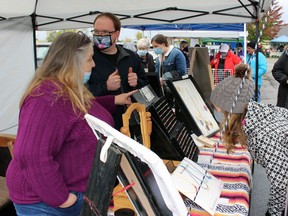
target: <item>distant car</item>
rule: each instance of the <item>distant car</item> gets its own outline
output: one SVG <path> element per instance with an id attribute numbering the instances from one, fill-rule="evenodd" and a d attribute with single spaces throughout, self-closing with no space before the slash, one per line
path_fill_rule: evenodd
<path id="1" fill-rule="evenodd" d="M 39 67 L 42 63 L 48 51 L 51 44 L 50 42 L 45 42 L 47 43 L 42 43 L 36 44 L 36 48 L 37 62 L 37 67 Z"/>

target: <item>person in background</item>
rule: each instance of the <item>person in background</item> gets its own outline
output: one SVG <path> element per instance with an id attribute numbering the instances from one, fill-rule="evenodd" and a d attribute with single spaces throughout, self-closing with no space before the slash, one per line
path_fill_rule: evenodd
<path id="1" fill-rule="evenodd" d="M 181 51 L 173 46 L 174 45 L 169 45 L 167 39 L 164 35 L 160 34 L 157 34 L 152 38 L 151 43 L 154 49 L 155 54 L 159 55 L 159 56 L 156 60 L 156 65 L 155 63 L 156 71 L 159 75 L 160 78 L 164 77 L 174 78 L 178 78 L 186 74 L 187 74 L 187 70 L 185 57 Z"/>
<path id="2" fill-rule="evenodd" d="M 214 72 L 214 79 L 215 83 L 219 83 L 221 81 L 225 78 L 229 76 L 234 74 L 234 67 L 243 61 L 236 55 L 232 52 L 231 53 L 230 48 L 228 44 L 224 43 L 220 45 L 219 51 L 216 55 L 215 58 L 212 59 L 210 63 L 212 68 L 215 69 Z"/>
<path id="3" fill-rule="evenodd" d="M 133 92 L 117 95 L 99 97 L 95 98 L 89 91 L 84 84 L 88 79 L 95 64 L 93 60 L 93 43 L 87 36 L 82 33 L 66 32 L 57 37 L 51 46 L 42 64 L 38 69 L 34 77 L 27 88 L 20 103 L 19 125 L 16 140 L 14 146 L 14 157 L 11 161 L 7 170 L 6 179 L 10 197 L 14 204 L 17 214 L 23 216 L 40 215 L 61 216 L 78 216 L 82 207 L 83 199 L 97 145 L 97 139 L 83 116 L 88 113 L 104 121 L 113 127 L 114 123 L 111 115 L 115 110 L 115 104 L 123 105 L 131 104 L 130 96 Z"/>
<path id="4" fill-rule="evenodd" d="M 252 77 L 255 83 L 256 83 L 256 52 L 258 52 L 258 84 L 257 90 L 258 92 L 257 97 L 257 101 L 260 102 L 261 102 L 261 92 L 262 80 L 262 76 L 266 73 L 267 69 L 267 63 L 266 58 L 262 53 L 257 50 L 255 50 L 256 44 L 256 42 L 254 41 L 250 41 L 252 42 L 247 43 L 247 52 L 246 61 L 250 66 L 252 70 Z M 256 94 L 252 99 L 256 101 Z"/>
<path id="5" fill-rule="evenodd" d="M 147 72 L 155 72 L 155 65 L 153 57 L 148 51 L 150 46 L 150 41 L 146 38 L 142 38 L 138 41 L 137 46 L 137 53 L 141 60 L 142 65 L 146 73 Z"/>
<path id="6" fill-rule="evenodd" d="M 282 107 L 284 107 L 288 109 L 288 46 L 287 44 L 284 48 L 284 52 L 283 53 L 280 57 L 275 63 L 272 70 L 272 74 L 276 81 L 277 80 L 279 83 L 277 100 L 277 106 Z"/>
<path id="7" fill-rule="evenodd" d="M 238 42 L 240 43 L 237 43 L 236 52 L 237 56 L 240 57 L 240 58 L 243 62 L 244 58 L 244 52 L 242 43 Z"/>
<path id="8" fill-rule="evenodd" d="M 225 79 L 217 85 L 211 95 L 211 103 L 217 108 L 217 112 L 222 112 L 223 117 L 221 126 L 224 130 L 222 139 L 227 149 L 228 153 L 233 150 L 238 142 L 243 146 L 247 147 L 252 157 L 259 165 L 263 166 L 271 185 L 270 190 L 270 196 L 268 204 L 268 208 L 266 215 L 280 216 L 284 214 L 288 176 L 288 138 L 288 110 L 280 107 L 258 103 L 251 100 L 254 94 L 254 82 L 250 78 L 251 70 L 249 70 L 239 95 L 236 93 L 249 66 L 245 64 L 240 64 L 235 67 L 236 74 Z M 233 105 L 231 117 L 227 117 Z M 236 95 L 238 96 L 237 100 L 233 106 Z"/>
<path id="9" fill-rule="evenodd" d="M 186 64 L 187 69 L 190 68 L 190 63 L 189 52 L 188 48 L 189 46 L 188 42 L 183 40 L 183 41 L 180 42 L 180 49 L 184 55 L 185 56 Z"/>
<path id="10" fill-rule="evenodd" d="M 161 34 L 157 34 L 152 38 L 151 43 L 154 49 L 155 54 L 159 56 L 156 58 L 156 62 L 155 66 L 156 68 L 155 72 L 159 75 L 160 85 L 161 85 L 165 96 L 170 106 L 171 107 L 175 107 L 174 99 L 166 82 L 168 80 L 176 78 L 180 78 L 182 76 L 187 74 L 187 70 L 185 57 L 183 53 L 177 48 L 172 45 L 169 45 L 166 37 Z"/>
<path id="11" fill-rule="evenodd" d="M 148 80 L 145 74 L 144 68 L 142 67 L 141 62 L 136 53 L 117 45 L 116 42 L 120 35 L 121 23 L 118 17 L 108 12 L 104 12 L 97 15 L 94 21 L 93 40 L 95 45 L 94 48 L 94 54 L 93 59 L 98 67 L 93 68 L 91 76 L 88 82 L 89 89 L 94 96 L 115 95 L 126 92 L 146 86 L 148 84 Z M 115 123 L 115 127 L 118 131 L 122 126 L 122 115 L 126 110 L 126 106 L 116 106 L 116 110 L 113 116 Z"/>

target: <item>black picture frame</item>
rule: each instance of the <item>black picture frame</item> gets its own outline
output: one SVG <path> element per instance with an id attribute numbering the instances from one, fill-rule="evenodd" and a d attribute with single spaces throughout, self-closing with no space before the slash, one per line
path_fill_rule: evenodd
<path id="1" fill-rule="evenodd" d="M 100 160 L 100 154 L 103 146 L 106 141 L 102 138 L 98 140 L 97 149 L 94 158 L 86 190 L 83 199 L 83 203 L 80 216 L 84 216 L 107 215 L 114 187 L 117 180 L 117 173 L 119 169 L 122 152 L 118 148 L 115 144 L 112 144 L 108 150 L 107 156 L 107 160 L 105 163 Z"/>
<path id="2" fill-rule="evenodd" d="M 120 168 L 117 176 L 121 184 L 125 187 L 129 185 L 133 184 L 133 186 L 128 188 L 126 192 L 132 204 L 139 215 L 144 216 L 173 216 L 172 212 L 168 208 L 165 203 L 153 174 L 151 170 L 148 165 L 144 163 L 139 159 L 128 152 L 122 150 L 123 152 L 120 164 Z"/>
<path id="3" fill-rule="evenodd" d="M 178 109 L 178 115 L 181 115 L 180 118 L 189 129 L 194 132 L 197 136 L 202 135 L 209 137 L 215 134 L 219 131 L 219 126 L 212 113 L 209 105 L 204 101 L 202 93 L 197 84 L 191 75 L 186 78 L 177 79 L 171 80 L 167 80 L 167 83 L 171 92 L 175 99 L 176 104 Z"/>

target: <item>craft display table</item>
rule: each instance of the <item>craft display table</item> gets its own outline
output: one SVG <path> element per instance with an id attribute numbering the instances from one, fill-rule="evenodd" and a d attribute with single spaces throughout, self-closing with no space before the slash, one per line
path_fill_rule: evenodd
<path id="1" fill-rule="evenodd" d="M 223 144 L 220 143 L 216 153 L 214 148 L 200 148 L 199 159 L 198 164 L 209 171 L 213 175 L 224 183 L 224 184 L 216 210 L 215 216 L 224 216 L 234 215 L 247 216 L 249 213 L 250 193 L 251 187 L 252 165 L 253 161 L 247 149 L 237 145 L 232 153 L 228 154 Z M 121 208 L 133 208 L 124 191 L 114 196 L 114 210 Z M 192 201 L 188 199 L 184 200 L 184 201 L 189 211 L 191 216 L 210 216 L 207 212 L 203 210 Z M 171 166 L 177 166 L 178 162 L 176 161 L 164 161 L 171 169 Z M 207 157 L 213 155 L 214 151 L 214 156 L 211 164 Z M 117 186 L 114 190 L 114 193 L 121 190 L 121 186 Z M 216 141 L 219 139 L 216 135 L 212 138 Z"/>
<path id="2" fill-rule="evenodd" d="M 222 190 L 218 204 L 216 209 L 215 216 L 221 216 L 236 215 L 247 216 L 249 213 L 250 196 L 252 175 L 252 164 L 253 162 L 250 154 L 246 148 L 241 147 L 241 145 L 237 145 L 232 153 L 228 154 L 223 144 L 220 143 L 216 153 L 214 148 L 201 148 L 200 151 L 199 160 L 198 164 L 209 171 L 213 175 L 224 183 L 224 186 Z M 204 211 L 190 200 L 186 199 L 185 202 L 186 205 L 189 209 L 191 216 L 210 215 Z M 205 158 L 201 163 L 202 156 L 212 156 L 214 151 L 214 158 L 211 165 Z M 216 137 L 212 137 L 216 142 L 220 138 Z"/>

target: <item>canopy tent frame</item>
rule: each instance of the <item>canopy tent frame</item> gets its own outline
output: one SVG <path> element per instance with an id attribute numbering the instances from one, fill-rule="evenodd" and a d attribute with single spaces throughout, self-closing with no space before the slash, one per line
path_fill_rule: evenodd
<path id="1" fill-rule="evenodd" d="M 257 20 L 259 14 L 258 12 L 260 7 L 262 12 L 265 5 L 265 0 L 262 1 L 248 0 L 244 3 L 245 0 L 238 0 L 233 3 L 238 2 L 240 6 L 233 6 L 218 10 L 213 11 L 205 10 L 201 10 L 182 8 L 171 6 L 163 8 L 160 8 L 156 10 L 151 10 L 151 8 L 147 8 L 145 12 L 141 13 L 137 13 L 137 12 L 129 14 L 114 12 L 112 10 L 112 13 L 119 17 L 120 21 L 132 19 L 150 21 L 158 21 L 157 24 L 174 23 L 190 23 L 189 19 L 198 17 L 202 17 L 206 15 L 211 15 L 211 14 L 220 16 L 231 17 L 246 18 L 248 23 L 248 20 Z M 49 25 L 65 21 L 86 24 L 91 25 L 94 23 L 91 21 L 87 21 L 79 19 L 89 16 L 94 16 L 105 11 L 101 10 L 90 11 L 87 13 L 83 13 L 75 14 L 75 16 L 69 16 L 65 18 L 64 17 L 50 16 L 43 14 L 37 12 L 39 0 L 35 0 L 34 11 L 29 15 L 36 20 L 35 26 L 33 27 L 37 28 L 45 25 Z M 173 19 L 169 19 L 157 18 L 157 16 L 163 12 L 167 12 L 171 15 L 171 11 L 176 12 L 186 12 L 189 14 L 183 17 L 184 13 L 181 13 L 181 17 Z M 243 8 L 247 13 L 247 15 L 243 14 L 238 14 L 234 11 Z M 43 18 L 55 20 L 55 21 L 40 23 L 39 18 Z M 11 18 L 3 16 L 0 10 L 0 15 L 1 21 L 6 20 Z M 126 27 L 133 24 L 124 24 Z M 17 19 L 17 16 L 12 17 Z M 156 4 L 154 8 L 157 8 Z M 259 4 L 262 3 L 262 5 Z"/>
<path id="2" fill-rule="evenodd" d="M 127 27 L 135 25 L 142 26 L 164 24 L 173 24 L 181 26 L 183 24 L 206 24 L 211 20 L 211 25 L 219 23 L 242 23 L 257 22 L 263 12 L 269 8 L 271 0 L 228 0 L 212 1 L 192 0 L 194 2 L 169 0 L 160 0 L 156 2 L 149 0 L 143 5 L 143 3 L 131 0 L 108 0 L 102 3 L 96 2 L 93 0 L 88 0 L 83 3 L 77 0 L 65 0 L 61 1 L 53 0 L 10 0 L 9 2 L 0 6 L 0 32 L 3 28 L 7 33 L 3 36 L 3 29 L 0 38 L 7 40 L 17 35 L 17 42 L 9 40 L 12 45 L 17 44 L 17 47 L 27 47 L 21 52 L 16 52 L 12 50 L 10 58 L 6 56 L 7 52 L 10 53 L 9 46 L 1 42 L 1 50 L 6 47 L 6 54 L 0 51 L 0 59 L 5 59 L 4 66 L 1 62 L 0 73 L 6 75 L 0 77 L 8 77 L 7 73 L 14 72 L 8 76 L 21 77 L 22 86 L 17 83 L 20 80 L 11 79 L 11 86 L 24 88 L 25 83 L 29 80 L 37 65 L 36 46 L 36 30 L 52 30 L 78 28 L 91 28 L 96 15 L 101 12 L 108 11 L 118 16 L 121 21 L 123 27 Z M 15 100 L 3 103 L 6 107 L 0 114 L 1 123 L 0 132 L 8 133 L 12 130 L 6 130 L 18 122 L 18 113 L 14 111 L 18 106 L 19 91 L 13 91 L 10 87 L 3 90 L 3 92 L 9 92 L 9 96 Z M 27 33 L 18 30 L 24 20 L 26 25 L 30 22 L 31 27 L 26 26 Z M 13 59 L 21 59 L 24 51 L 26 62 L 15 64 Z M 29 75 L 25 77 L 21 71 L 27 71 Z M 21 35 L 25 38 L 25 42 L 18 39 Z M 34 59 L 34 69 L 30 67 Z M 0 99 L 6 98 L 5 93 Z M 3 80 L 1 86 L 7 83 Z M 11 132 L 15 134 L 15 127 Z M 89 10 L 94 7 L 98 10 Z M 10 28 L 6 28 L 7 24 Z M 31 36 L 27 36 L 28 32 Z M 29 45 L 29 53 L 27 50 Z M 30 52 L 33 53 L 30 57 Z M 6 109 L 8 105 L 9 109 Z"/>

